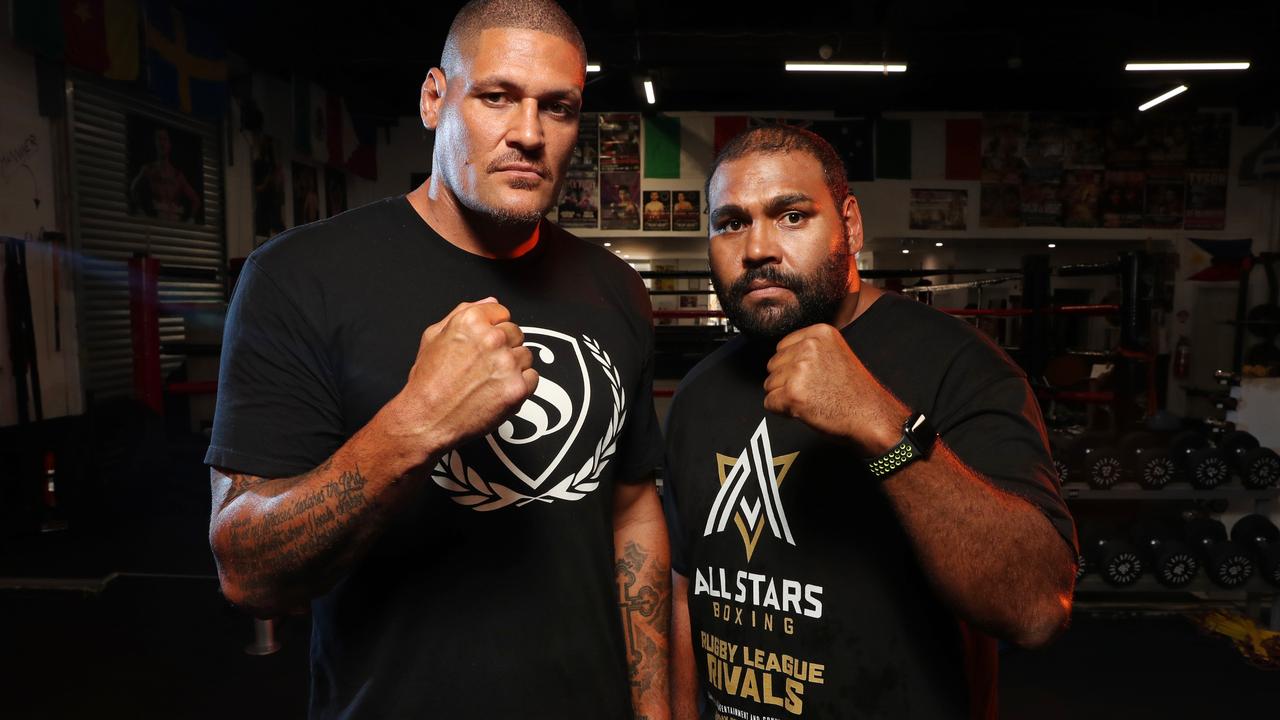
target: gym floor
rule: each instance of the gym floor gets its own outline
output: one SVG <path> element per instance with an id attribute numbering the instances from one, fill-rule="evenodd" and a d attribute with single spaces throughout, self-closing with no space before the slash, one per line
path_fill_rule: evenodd
<path id="1" fill-rule="evenodd" d="M 253 656 L 243 652 L 252 639 L 252 622 L 220 597 L 205 539 L 208 515 L 207 471 L 200 463 L 200 442 L 170 447 L 169 470 L 146 474 L 150 481 L 118 484 L 126 488 L 101 505 L 101 522 L 74 523 L 69 531 L 11 538 L 0 549 L 0 578 L 28 577 L 101 578 L 120 573 L 104 585 L 87 584 L 71 589 L 0 589 L 0 717 L 17 719 L 98 718 L 304 718 L 308 691 L 308 619 L 301 617 L 282 619 L 276 632 L 282 647 L 275 655 Z M 1001 662 L 1001 715 L 1004 719 L 1273 717 L 1280 704 L 1280 672 L 1252 667 L 1225 639 L 1205 634 L 1183 617 L 1117 617 L 1078 612 L 1069 631 L 1045 651 L 1006 651 Z"/>

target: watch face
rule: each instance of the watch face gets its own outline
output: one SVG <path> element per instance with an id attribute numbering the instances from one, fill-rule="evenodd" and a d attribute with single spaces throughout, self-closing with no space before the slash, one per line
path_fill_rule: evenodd
<path id="1" fill-rule="evenodd" d="M 922 456 L 927 456 L 937 438 L 937 433 L 924 414 L 915 413 L 907 419 L 904 428 L 904 433 L 916 448 Z"/>

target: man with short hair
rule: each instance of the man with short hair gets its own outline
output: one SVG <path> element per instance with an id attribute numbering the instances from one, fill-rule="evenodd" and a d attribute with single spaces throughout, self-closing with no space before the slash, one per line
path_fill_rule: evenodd
<path id="1" fill-rule="evenodd" d="M 695 366 L 677 389 L 668 419 L 664 494 L 674 567 L 672 655 L 673 715 L 709 718 L 775 717 L 986 718 L 995 713 L 994 636 L 1031 648 L 1049 641 L 1068 619 L 1074 568 L 1074 528 L 1055 480 L 1040 416 L 1023 373 L 987 340 L 963 323 L 919 303 L 862 284 L 853 257 L 862 247 L 862 222 L 839 157 L 827 142 L 804 129 L 778 126 L 752 129 L 728 143 L 714 163 L 707 188 L 710 211 L 709 257 L 714 284 L 727 316 L 743 333 Z"/>
<path id="2" fill-rule="evenodd" d="M 669 589 L 666 534 L 652 476 L 662 452 L 652 405 L 652 329 L 647 294 L 636 272 L 608 252 L 582 242 L 542 218 L 558 197 L 576 135 L 587 60 L 581 37 L 561 8 L 547 0 L 482 0 L 463 7 L 450 28 L 440 67 L 430 69 L 421 89 L 421 121 L 436 134 L 432 176 L 418 189 L 280 235 L 248 258 L 229 311 L 214 432 L 206 460 L 212 467 L 213 510 L 210 533 L 223 590 L 232 601 L 266 615 L 310 601 L 313 617 L 310 714 L 314 718 L 659 718 L 667 716 L 666 659 Z"/>

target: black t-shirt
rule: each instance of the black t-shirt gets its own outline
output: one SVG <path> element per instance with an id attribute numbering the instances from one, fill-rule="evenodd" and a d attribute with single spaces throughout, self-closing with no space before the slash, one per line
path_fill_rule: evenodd
<path id="1" fill-rule="evenodd" d="M 993 663 L 994 644 L 960 624 L 931 588 L 895 511 L 861 461 L 848 449 L 795 420 L 765 412 L 763 386 L 774 345 L 736 338 L 693 369 L 676 393 L 668 421 L 664 495 L 675 570 L 687 577 L 693 642 L 706 718 L 959 718 L 980 715 L 993 700 L 993 675 L 981 678 L 981 663 Z M 906 405 L 926 415 L 959 458 L 1000 488 L 1025 498 L 1046 515 L 1070 545 L 1074 543 L 1074 526 L 1060 495 L 1046 443 L 1042 421 L 1022 372 L 985 338 L 965 324 L 914 301 L 886 293 L 843 331 L 843 336 L 867 368 Z"/>
<path id="2" fill-rule="evenodd" d="M 542 379 L 535 394 L 498 430 L 445 456 L 413 505 L 395 509 L 393 522 L 366 557 L 329 593 L 313 601 L 311 717 L 318 718 L 630 718 L 630 692 L 613 565 L 612 514 L 614 483 L 641 481 L 661 461 L 661 443 L 651 399 L 652 331 L 647 293 L 637 274 L 621 260 L 544 222 L 536 248 L 516 259 L 490 260 L 462 251 L 431 230 L 404 197 L 395 197 L 282 234 L 249 256 L 229 310 L 209 464 L 270 478 L 296 475 L 316 467 L 368 421 L 405 383 L 423 332 L 461 302 L 496 296 L 522 328 Z"/>

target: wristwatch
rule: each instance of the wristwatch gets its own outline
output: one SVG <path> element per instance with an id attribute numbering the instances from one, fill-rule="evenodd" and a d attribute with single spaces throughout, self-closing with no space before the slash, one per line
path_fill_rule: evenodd
<path id="1" fill-rule="evenodd" d="M 866 460 L 867 466 L 872 475 L 882 481 L 912 462 L 928 457 L 939 435 L 924 414 L 914 412 L 906 420 L 903 427 L 903 436 L 893 447 L 878 457 Z"/>

